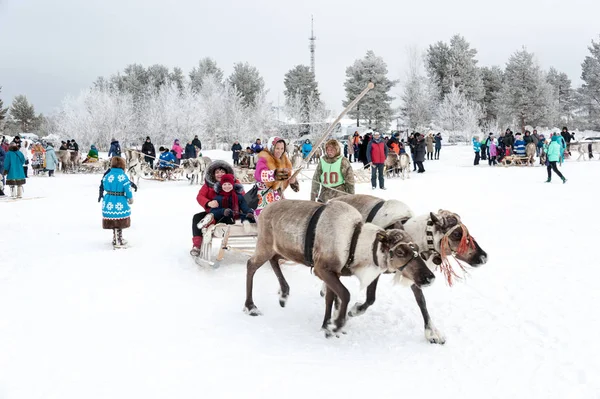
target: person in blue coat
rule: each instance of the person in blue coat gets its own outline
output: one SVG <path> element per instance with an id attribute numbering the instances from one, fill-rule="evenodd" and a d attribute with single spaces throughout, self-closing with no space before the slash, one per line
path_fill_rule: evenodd
<path id="1" fill-rule="evenodd" d="M 243 185 L 235 183 L 235 177 L 231 174 L 226 174 L 221 177 L 220 182 L 216 183 L 215 188 L 216 195 L 215 200 L 218 204 L 218 207 L 210 209 L 210 213 L 213 214 L 216 223 L 234 224 L 236 219 L 243 221 L 247 220 L 253 224 L 255 221 L 254 211 L 246 202 L 243 195 Z"/>
<path id="2" fill-rule="evenodd" d="M 0 196 L 4 196 L 5 195 L 3 190 L 5 181 L 4 178 L 4 162 L 6 154 L 5 150 L 1 145 L 0 148 Z"/>
<path id="3" fill-rule="evenodd" d="M 49 177 L 54 177 L 54 172 L 58 164 L 58 160 L 54 149 L 52 145 L 48 144 L 46 148 L 46 153 L 45 157 L 46 161 L 46 165 L 45 169 L 48 170 Z"/>
<path id="4" fill-rule="evenodd" d="M 481 148 L 481 144 L 478 136 L 474 136 L 472 140 L 473 147 L 473 151 L 475 152 L 474 166 L 479 165 Z"/>
<path id="5" fill-rule="evenodd" d="M 113 230 L 113 248 L 123 247 L 128 243 L 123 239 L 122 230 L 130 227 L 131 221 L 131 210 L 130 206 L 133 202 L 133 195 L 130 181 L 125 172 L 126 163 L 124 159 L 118 156 L 114 156 L 111 160 L 111 168 L 103 177 L 101 183 L 100 188 L 103 193 L 102 204 L 102 215 L 103 219 L 102 223 L 103 229 Z"/>
<path id="6" fill-rule="evenodd" d="M 119 142 L 115 138 L 111 138 L 111 143 L 108 155 L 109 158 L 116 156 L 121 156 L 121 148 Z"/>
<path id="7" fill-rule="evenodd" d="M 187 142 L 187 143 L 184 150 L 184 159 L 192 159 L 196 158 L 196 147 L 193 145 L 191 140 Z"/>
<path id="8" fill-rule="evenodd" d="M 441 133 L 437 133 L 434 137 L 435 145 L 435 149 L 434 158 L 435 160 L 439 160 L 439 155 L 442 145 L 442 138 Z"/>
<path id="9" fill-rule="evenodd" d="M 523 157 L 526 156 L 526 146 L 525 142 L 520 133 L 515 134 L 515 139 L 513 147 L 513 152 L 515 155 Z"/>
<path id="10" fill-rule="evenodd" d="M 565 184 L 567 180 L 557 168 L 557 163 L 563 155 L 564 149 L 560 143 L 561 140 L 565 141 L 561 136 L 555 135 L 551 137 L 551 142 L 548 147 L 547 152 L 547 171 L 548 177 L 546 183 L 551 183 L 551 172 L 554 171 L 562 180 Z"/>
<path id="11" fill-rule="evenodd" d="M 313 147 L 309 139 L 306 139 L 303 145 L 302 146 L 302 155 L 305 160 L 312 150 Z"/>
<path id="12" fill-rule="evenodd" d="M 3 173 L 8 176 L 6 178 L 6 184 L 11 188 L 11 197 L 16 198 L 22 198 L 23 189 L 22 186 L 26 183 L 26 179 L 23 167 L 25 160 L 24 155 L 20 152 L 17 144 L 13 142 L 10 144 L 8 153 L 5 155 L 4 164 L 4 169 Z"/>

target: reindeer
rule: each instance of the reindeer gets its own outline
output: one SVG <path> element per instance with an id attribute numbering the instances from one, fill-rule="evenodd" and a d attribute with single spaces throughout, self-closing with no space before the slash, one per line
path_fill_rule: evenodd
<path id="1" fill-rule="evenodd" d="M 483 251 L 462 222 L 459 215 L 448 211 L 440 210 L 437 214 L 432 212 L 424 215 L 415 216 L 408 206 L 397 200 L 383 200 L 374 196 L 357 194 L 339 197 L 331 200 L 344 202 L 356 208 L 363 217 L 363 222 L 371 222 L 385 229 L 396 228 L 401 224 L 404 228 L 414 239 L 417 246 L 421 249 L 420 256 L 433 269 L 439 267 L 451 285 L 454 272 L 447 257 L 453 257 L 473 267 L 481 266 L 487 262 L 487 253 Z M 435 328 L 428 312 L 424 295 L 420 286 L 409 283 L 424 319 L 425 337 L 431 343 L 445 344 L 445 336 Z M 378 277 L 367 288 L 366 299 L 365 303 L 356 303 L 349 313 L 350 317 L 361 315 L 374 303 Z"/>
<path id="2" fill-rule="evenodd" d="M 204 161 L 200 158 L 189 158 L 191 159 L 186 159 L 181 162 L 181 166 L 186 176 L 191 175 L 191 177 L 187 177 L 190 179 L 190 185 L 195 184 L 193 183 L 199 184 L 203 181 L 203 177 L 205 168 Z"/>
<path id="3" fill-rule="evenodd" d="M 400 168 L 399 155 L 392 151 L 389 151 L 386 158 L 384 165 L 386 173 L 386 177 L 388 178 L 392 177 L 396 177 L 400 175 Z"/>
<path id="4" fill-rule="evenodd" d="M 260 216 L 256 249 L 254 255 L 247 261 L 247 270 L 245 312 L 254 316 L 261 314 L 252 299 L 254 273 L 268 260 L 279 281 L 280 286 L 279 299 L 280 306 L 284 307 L 289 295 L 289 286 L 282 272 L 278 261 L 285 259 L 314 268 L 314 274 L 322 280 L 327 287 L 325 298 L 325 314 L 322 326 L 326 337 L 338 336 L 346 322 L 346 313 L 350 297 L 349 292 L 340 281 L 340 276 L 357 276 L 363 286 L 368 285 L 383 272 L 388 271 L 398 273 L 419 287 L 430 285 L 436 279 L 419 255 L 419 248 L 412 243 L 412 238 L 405 231 L 394 229 L 386 231 L 370 223 L 363 223 L 361 214 L 350 205 L 338 201 L 322 204 L 308 201 L 286 200 L 273 203 L 264 209 Z M 336 299 L 341 302 L 336 320 L 331 323 L 332 304 Z"/>
<path id="5" fill-rule="evenodd" d="M 526 152 L 527 162 L 529 166 L 534 166 L 535 162 L 536 146 L 534 143 L 528 143 L 526 147 Z"/>

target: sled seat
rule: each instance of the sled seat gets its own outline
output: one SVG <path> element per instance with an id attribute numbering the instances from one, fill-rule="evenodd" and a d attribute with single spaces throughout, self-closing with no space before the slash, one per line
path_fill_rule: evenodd
<path id="1" fill-rule="evenodd" d="M 256 245 L 258 232 L 256 223 L 246 223 L 237 222 L 236 224 L 230 225 L 220 223 L 209 226 L 203 229 L 203 240 L 200 254 L 197 259 L 198 262 L 215 267 L 219 266 L 225 255 L 225 251 L 233 251 L 245 254 L 249 256 L 253 255 Z M 213 239 L 220 240 L 216 257 L 213 251 Z"/>

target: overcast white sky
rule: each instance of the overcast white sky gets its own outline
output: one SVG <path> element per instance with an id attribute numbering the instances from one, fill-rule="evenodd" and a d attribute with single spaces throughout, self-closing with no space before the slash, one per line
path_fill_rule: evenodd
<path id="1" fill-rule="evenodd" d="M 386 60 L 392 80 L 404 77 L 407 46 L 416 46 L 422 50 L 438 40 L 448 41 L 455 32 L 463 35 L 478 52 L 479 66 L 505 65 L 510 54 L 524 45 L 536 55 L 541 66 L 546 69 L 552 66 L 568 74 L 576 85 L 580 85 L 581 63 L 588 53 L 587 45 L 600 37 L 600 0 L 538 0 L 505 0 L 493 3 L 471 0 L 438 0 L 402 2 L 378 0 L 362 1 L 305 0 L 292 3 L 280 0 L 32 0 L 0 0 L 0 84 L 3 88 L 0 97 L 9 105 L 15 95 L 26 94 L 38 112 L 50 113 L 67 94 L 75 94 L 91 85 L 98 76 L 110 76 L 131 63 L 140 63 L 146 66 L 157 63 L 171 67 L 180 66 L 186 75 L 201 57 L 211 56 L 229 76 L 235 62 L 246 61 L 257 67 L 264 78 L 272 101 L 283 101 L 283 77 L 288 70 L 299 64 L 309 65 L 308 38 L 310 34 L 310 16 L 314 15 L 317 40 L 316 59 L 316 76 L 323 99 L 332 110 L 340 110 L 344 93 L 345 68 L 371 49 Z M 401 90 L 397 86 L 392 94 L 397 96 Z"/>

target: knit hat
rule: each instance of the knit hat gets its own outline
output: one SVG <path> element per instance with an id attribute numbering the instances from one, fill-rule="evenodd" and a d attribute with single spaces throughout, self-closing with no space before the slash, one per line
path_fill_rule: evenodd
<path id="1" fill-rule="evenodd" d="M 271 151 L 271 153 L 274 149 L 276 144 L 281 141 L 282 142 L 284 143 L 284 150 L 286 145 L 285 140 L 277 136 L 274 136 L 269 138 L 267 143 L 268 145 L 269 151 Z"/>
<path id="2" fill-rule="evenodd" d="M 235 179 L 233 175 L 231 174 L 226 174 L 222 176 L 220 181 L 221 185 L 226 184 L 224 183 L 229 183 L 233 185 L 234 185 L 235 181 Z"/>
<path id="3" fill-rule="evenodd" d="M 148 136 L 147 135 L 146 140 L 150 140 L 150 137 Z"/>

